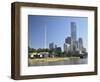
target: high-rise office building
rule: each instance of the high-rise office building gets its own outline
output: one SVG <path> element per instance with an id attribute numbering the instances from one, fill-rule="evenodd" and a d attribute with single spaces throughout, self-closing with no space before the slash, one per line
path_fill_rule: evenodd
<path id="1" fill-rule="evenodd" d="M 82 38 L 79 38 L 78 43 L 78 47 L 80 52 L 81 51 L 82 53 L 83 49 L 83 42 Z"/>
<path id="2" fill-rule="evenodd" d="M 50 43 L 49 45 L 49 49 L 54 49 L 55 47 L 54 43 Z"/>
<path id="3" fill-rule="evenodd" d="M 71 22 L 71 51 L 74 51 L 72 52 L 76 51 L 77 47 L 77 43 L 76 45 L 77 40 L 77 36 L 76 27 L 76 23 L 75 22 Z"/>
<path id="4" fill-rule="evenodd" d="M 79 45 L 78 47 L 79 42 L 77 41 L 75 42 L 76 46 L 76 51 L 79 51 Z"/>
<path id="5" fill-rule="evenodd" d="M 63 48 L 64 46 L 64 52 L 69 53 L 70 51 L 70 44 L 66 43 L 65 42 Z"/>
<path id="6" fill-rule="evenodd" d="M 65 40 L 65 42 L 63 46 L 64 50 L 64 52 L 68 53 L 69 52 L 71 51 L 71 37 L 67 37 Z"/>
<path id="7" fill-rule="evenodd" d="M 71 37 L 67 37 L 65 40 L 65 43 L 71 44 Z"/>

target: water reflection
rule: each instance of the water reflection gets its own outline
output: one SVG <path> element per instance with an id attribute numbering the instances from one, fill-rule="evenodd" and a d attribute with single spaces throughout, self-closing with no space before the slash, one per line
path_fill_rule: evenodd
<path id="1" fill-rule="evenodd" d="M 87 58 L 79 59 L 74 59 L 76 58 L 72 59 L 60 61 L 47 62 L 41 62 L 29 64 L 29 66 L 45 66 L 58 65 L 70 65 L 83 64 L 87 64 L 88 60 L 87 62 Z"/>

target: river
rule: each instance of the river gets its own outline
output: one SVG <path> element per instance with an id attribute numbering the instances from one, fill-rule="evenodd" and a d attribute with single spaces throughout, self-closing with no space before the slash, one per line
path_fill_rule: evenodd
<path id="1" fill-rule="evenodd" d="M 60 61 L 47 62 L 40 62 L 31 64 L 28 66 L 46 66 L 59 65 L 72 65 L 83 64 L 87 64 L 88 60 L 87 62 L 87 58 L 80 59 L 76 59 L 74 58 L 72 59 Z"/>

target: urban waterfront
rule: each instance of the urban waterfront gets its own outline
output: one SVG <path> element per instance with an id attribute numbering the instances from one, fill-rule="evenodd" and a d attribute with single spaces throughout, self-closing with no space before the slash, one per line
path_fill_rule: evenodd
<path id="1" fill-rule="evenodd" d="M 29 26 L 28 24 L 29 28 L 28 37 L 29 38 L 28 49 L 28 66 L 41 66 L 58 65 L 66 65 L 87 64 L 88 55 L 87 38 L 87 19 L 86 17 L 77 17 L 59 16 L 38 16 L 30 15 L 28 16 Z"/>
<path id="2" fill-rule="evenodd" d="M 71 58 L 73 59 L 59 61 L 48 62 L 44 62 L 32 63 L 28 65 L 31 66 L 52 66 L 55 65 L 53 66 L 58 65 L 76 65 L 83 64 L 87 64 L 88 61 L 87 58 L 79 59 L 81 58 L 76 59 L 78 58 Z"/>

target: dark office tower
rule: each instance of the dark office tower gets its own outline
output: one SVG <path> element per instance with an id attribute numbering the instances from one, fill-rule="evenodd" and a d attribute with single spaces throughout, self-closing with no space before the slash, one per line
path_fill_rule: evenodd
<path id="1" fill-rule="evenodd" d="M 67 37 L 65 40 L 65 43 L 71 44 L 71 37 Z"/>
<path id="2" fill-rule="evenodd" d="M 82 53 L 83 49 L 83 42 L 82 38 L 79 38 L 79 51 L 81 51 Z"/>
<path id="3" fill-rule="evenodd" d="M 79 44 L 77 40 L 76 43 L 76 49 L 78 52 L 79 48 L 78 44 Z"/>
<path id="4" fill-rule="evenodd" d="M 78 41 L 76 41 L 77 37 L 76 27 L 76 23 L 75 22 L 71 22 L 71 51 L 76 51 L 77 47 L 77 46 L 76 42 Z"/>
<path id="5" fill-rule="evenodd" d="M 50 43 L 49 45 L 49 49 L 54 49 L 55 48 L 54 43 Z"/>
<path id="6" fill-rule="evenodd" d="M 71 52 L 71 37 L 67 37 L 65 40 L 65 42 L 63 46 L 64 50 L 64 52 L 68 53 Z"/>

